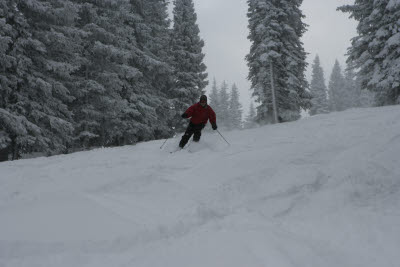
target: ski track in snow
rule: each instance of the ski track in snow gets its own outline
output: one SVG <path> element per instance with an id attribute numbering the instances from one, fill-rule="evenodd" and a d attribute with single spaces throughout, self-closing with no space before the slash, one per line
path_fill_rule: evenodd
<path id="1" fill-rule="evenodd" d="M 172 153 L 181 136 L 168 140 L 161 151 L 162 140 L 118 148 L 99 149 L 67 155 L 0 163 L 0 267 L 71 266 L 112 266 L 116 267 L 135 266 L 145 267 L 210 266 L 338 267 L 397 267 L 400 260 L 398 253 L 400 246 L 400 151 L 400 106 L 354 110 L 315 116 L 298 121 L 240 131 L 222 132 L 232 145 L 228 146 L 216 132 L 205 132 L 199 143 L 191 142 L 183 150 Z"/>

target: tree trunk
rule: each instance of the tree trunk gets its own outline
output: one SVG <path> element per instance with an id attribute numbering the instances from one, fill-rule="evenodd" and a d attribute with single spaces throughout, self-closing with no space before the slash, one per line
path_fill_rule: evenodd
<path id="1" fill-rule="evenodd" d="M 102 119 L 100 129 L 101 129 L 100 138 L 101 146 L 104 147 L 105 147 L 106 143 L 106 136 L 105 138 L 106 133 L 105 129 L 106 125 L 105 126 L 106 122 L 106 121 L 104 117 L 102 117 Z"/>
<path id="2" fill-rule="evenodd" d="M 270 74 L 271 82 L 272 100 L 273 107 L 274 119 L 274 123 L 278 123 L 279 122 L 278 119 L 277 107 L 276 100 L 275 89 L 274 80 L 273 75 L 274 77 L 273 68 L 273 64 L 271 60 L 270 63 Z"/>
<path id="3" fill-rule="evenodd" d="M 0 162 L 8 161 L 9 155 L 9 146 L 6 147 L 2 149 L 0 149 Z"/>
<path id="4" fill-rule="evenodd" d="M 18 145 L 15 139 L 16 139 L 16 137 L 12 137 L 11 148 L 12 160 L 18 160 L 20 158 Z"/>

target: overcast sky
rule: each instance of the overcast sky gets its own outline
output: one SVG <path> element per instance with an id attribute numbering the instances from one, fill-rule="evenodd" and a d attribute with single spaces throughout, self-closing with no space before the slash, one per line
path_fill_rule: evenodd
<path id="1" fill-rule="evenodd" d="M 247 114 L 250 102 L 250 84 L 247 79 L 248 71 L 245 56 L 249 51 L 250 43 L 247 38 L 248 34 L 247 5 L 247 0 L 194 0 L 201 36 L 205 43 L 203 51 L 205 55 L 205 62 L 211 85 L 214 76 L 219 84 L 225 79 L 229 84 L 236 83 L 239 88 L 245 114 Z M 308 30 L 303 39 L 305 50 L 309 53 L 308 60 L 310 68 L 315 55 L 319 54 L 325 73 L 327 83 L 336 57 L 344 67 L 345 61 L 345 54 L 350 44 L 350 39 L 356 35 L 356 21 L 348 19 L 348 14 L 336 11 L 337 6 L 354 2 L 354 0 L 304 0 L 302 9 L 306 17 L 305 22 L 309 25 Z M 309 69 L 307 75 L 309 79 L 311 75 Z"/>

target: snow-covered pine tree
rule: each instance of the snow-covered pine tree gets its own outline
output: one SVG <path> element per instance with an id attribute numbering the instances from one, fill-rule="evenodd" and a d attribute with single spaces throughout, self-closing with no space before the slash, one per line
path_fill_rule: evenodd
<path id="1" fill-rule="evenodd" d="M 276 0 L 269 1 L 257 0 L 248 0 L 249 7 L 248 12 L 250 34 L 248 38 L 252 41 L 250 52 L 246 57 L 250 71 L 249 76 L 252 85 L 253 95 L 260 104 L 257 109 L 257 121 L 264 123 L 274 122 L 272 96 L 272 83 L 275 89 L 278 114 L 283 121 L 291 121 L 300 118 L 300 113 L 301 109 L 308 109 L 311 103 L 310 100 L 311 96 L 306 90 L 308 84 L 305 78 L 306 56 L 302 43 L 300 39 L 306 30 L 306 26 L 302 21 L 304 16 L 300 10 L 301 0 L 297 1 L 285 0 L 280 1 Z"/>
<path id="2" fill-rule="evenodd" d="M 0 161 L 4 161 L 8 160 L 10 154 L 12 160 L 19 159 L 23 153 L 27 153 L 32 152 L 33 148 L 37 148 L 41 146 L 46 146 L 49 140 L 43 136 L 42 129 L 30 122 L 23 116 L 19 116 L 9 112 L 7 110 L 0 108 Z"/>
<path id="3" fill-rule="evenodd" d="M 356 75 L 355 80 L 356 90 L 358 91 L 359 97 L 358 104 L 359 102 L 359 107 L 373 107 L 375 104 L 375 92 L 374 92 L 371 90 L 369 90 L 361 85 L 362 84 L 361 81 L 360 77 Z"/>
<path id="4" fill-rule="evenodd" d="M 345 82 L 339 62 L 336 60 L 331 74 L 328 88 L 329 102 L 329 107 L 330 111 L 341 111 L 345 110 L 346 107 L 345 102 L 346 95 L 345 88 Z"/>
<path id="5" fill-rule="evenodd" d="M 324 73 L 320 63 L 320 59 L 318 55 L 317 55 L 314 60 L 312 67 L 312 77 L 310 86 L 310 90 L 312 97 L 312 105 L 309 111 L 310 115 L 314 115 L 324 113 L 329 113 L 327 95 L 327 89 L 325 83 Z"/>
<path id="6" fill-rule="evenodd" d="M 360 101 L 361 89 L 356 81 L 356 75 L 353 69 L 348 64 L 347 66 L 344 73 L 344 86 L 345 98 L 343 99 L 344 103 L 345 109 L 356 107 L 360 107 Z"/>
<path id="7" fill-rule="evenodd" d="M 149 125 L 156 125 L 157 117 L 155 107 L 160 102 L 148 104 L 148 99 L 152 100 L 150 90 L 146 91 L 148 87 L 141 79 L 143 75 L 137 66 L 144 66 L 145 57 L 144 52 L 137 48 L 135 37 L 134 23 L 139 19 L 137 14 L 132 12 L 133 8 L 128 1 L 111 1 L 104 0 L 83 4 L 80 10 L 80 18 L 77 25 L 87 33 L 83 41 L 84 48 L 82 54 L 84 58 L 82 67 L 78 73 L 75 94 L 77 99 L 73 105 L 77 127 L 77 136 L 82 146 L 104 146 L 130 144 L 142 140 L 149 140 L 154 138 L 154 129 Z"/>
<path id="8" fill-rule="evenodd" d="M 5 161 L 9 159 L 9 154 L 12 154 L 10 159 L 18 159 L 21 153 L 33 150 L 35 148 L 39 150 L 40 146 L 34 143 L 40 144 L 36 138 L 35 133 L 27 131 L 22 122 L 31 125 L 36 129 L 39 129 L 36 133 L 41 131 L 38 127 L 29 123 L 25 117 L 21 115 L 24 111 L 20 106 L 16 105 L 19 101 L 23 101 L 26 92 L 19 87 L 22 83 L 22 78 L 17 74 L 24 73 L 24 62 L 31 61 L 23 52 L 24 48 L 23 44 L 29 44 L 30 37 L 28 24 L 22 13 L 18 11 L 16 1 L 0 1 L 0 152 L 0 160 Z M 47 148 L 47 144 L 44 142 L 44 147 Z M 19 60 L 22 63 L 18 64 Z"/>
<path id="9" fill-rule="evenodd" d="M 116 35 L 116 26 L 114 22 L 119 3 L 112 4 L 108 1 L 96 1 L 83 3 L 79 11 L 78 27 L 83 30 L 86 34 L 82 41 L 83 50 L 81 50 L 82 62 L 81 68 L 76 74 L 76 78 L 75 89 L 73 93 L 76 99 L 71 106 L 74 112 L 76 124 L 76 139 L 78 142 L 78 146 L 87 148 L 91 146 L 104 146 L 112 141 L 108 133 L 113 127 L 112 123 L 117 117 L 119 105 L 115 99 L 122 86 L 117 74 L 113 68 L 114 60 L 120 57 L 123 58 L 115 44 L 118 39 Z"/>
<path id="10" fill-rule="evenodd" d="M 8 48 L 9 54 L 15 58 L 14 74 L 16 78 L 15 87 L 8 102 L 7 109 L 16 115 L 23 116 L 30 122 L 40 127 L 42 134 L 47 138 L 47 142 L 37 142 L 32 150 L 58 153 L 65 150 L 72 137 L 72 114 L 67 105 L 73 99 L 66 85 L 71 81 L 71 73 L 76 69 L 69 61 L 74 52 L 71 53 L 75 42 L 71 42 L 67 30 L 76 16 L 76 11 L 73 4 L 69 1 L 39 1 L 35 0 L 29 1 L 7 1 L 10 13 L 8 22 L 14 29 L 14 39 Z"/>
<path id="11" fill-rule="evenodd" d="M 400 2 L 397 0 L 377 0 L 373 1 L 355 0 L 354 4 L 348 5 L 337 8 L 342 11 L 350 13 L 350 17 L 353 18 L 359 22 L 357 29 L 358 35 L 352 39 L 352 44 L 348 51 L 348 61 L 353 63 L 361 81 L 361 86 L 376 92 L 375 97 L 377 105 L 387 105 L 400 103 L 400 63 L 398 59 L 400 56 L 400 26 L 398 22 L 400 18 Z"/>
<path id="12" fill-rule="evenodd" d="M 253 102 L 250 103 L 249 112 L 245 120 L 244 127 L 248 129 L 248 128 L 252 128 L 256 126 L 256 113 Z"/>
<path id="13" fill-rule="evenodd" d="M 229 112 L 229 102 L 228 85 L 226 81 L 223 81 L 220 87 L 219 94 L 219 106 L 218 110 L 219 112 L 220 113 L 216 114 L 219 122 L 219 126 L 222 128 L 229 129 L 230 125 L 229 123 L 230 121 L 231 115 Z"/>
<path id="14" fill-rule="evenodd" d="M 142 58 L 139 63 L 138 67 L 143 74 L 141 81 L 148 96 L 143 98 L 148 105 L 153 107 L 157 114 L 156 119 L 159 121 L 151 123 L 155 138 L 167 137 L 173 133 L 172 128 L 176 127 L 175 119 L 182 114 L 177 114 L 173 111 L 174 101 L 174 97 L 171 91 L 174 81 L 173 57 L 170 51 L 170 40 L 171 30 L 169 29 L 170 23 L 167 10 L 168 1 L 164 0 L 151 0 L 147 1 L 139 0 L 131 0 L 132 9 L 132 13 L 135 19 L 134 21 L 135 37 L 138 48 L 143 51 Z"/>
<path id="15" fill-rule="evenodd" d="M 204 55 L 202 51 L 204 44 L 203 40 L 199 36 L 200 31 L 197 22 L 197 17 L 194 6 L 193 0 L 174 0 L 173 17 L 173 27 L 171 41 L 171 47 L 174 58 L 175 80 L 171 94 L 174 99 L 174 106 L 177 116 L 181 115 L 188 107 L 198 101 L 201 94 L 203 94 L 204 90 L 208 83 L 205 64 L 203 63 Z M 180 122 L 178 117 L 177 126 Z"/>
<path id="16" fill-rule="evenodd" d="M 208 100 L 210 106 L 212 107 L 216 114 L 219 114 L 220 101 L 219 98 L 219 91 L 217 86 L 217 82 L 215 78 L 214 78 L 212 83 L 211 92 L 209 95 Z"/>
<path id="17" fill-rule="evenodd" d="M 1 1 L 0 4 L 0 108 L 5 109 L 9 101 L 10 96 L 12 92 L 16 87 L 17 81 L 17 77 L 15 71 L 16 59 L 10 50 L 10 46 L 15 40 L 16 31 L 12 24 L 11 25 L 12 21 L 15 16 L 16 11 L 13 7 L 16 3 L 13 1 Z"/>
<path id="18" fill-rule="evenodd" d="M 229 105 L 229 112 L 230 118 L 229 125 L 230 129 L 241 129 L 242 127 L 242 106 L 240 102 L 239 101 L 239 92 L 237 87 L 236 84 L 233 84 L 231 89 Z"/>
<path id="19" fill-rule="evenodd" d="M 170 21 L 167 10 L 168 6 L 168 0 L 149 0 L 145 1 L 141 0 L 130 0 L 130 2 L 132 7 L 131 14 L 138 17 L 135 23 L 135 36 L 137 44 L 146 54 L 156 59 L 163 60 L 158 64 L 169 63 L 172 59 L 169 53 L 170 29 L 169 31 Z M 171 71 L 168 65 L 168 71 Z"/>
<path id="20" fill-rule="evenodd" d="M 17 128 L 13 122 L 13 120 L 16 116 L 6 110 L 12 91 L 16 89 L 17 78 L 14 71 L 16 65 L 15 58 L 10 52 L 10 46 L 15 40 L 14 36 L 16 31 L 10 23 L 10 20 L 14 18 L 15 9 L 13 12 L 13 6 L 15 3 L 11 1 L 7 2 L 3 0 L 0 4 L 0 162 L 9 160 L 10 148 L 12 141 L 12 136 L 14 136 L 14 143 L 16 138 L 14 128 Z"/>

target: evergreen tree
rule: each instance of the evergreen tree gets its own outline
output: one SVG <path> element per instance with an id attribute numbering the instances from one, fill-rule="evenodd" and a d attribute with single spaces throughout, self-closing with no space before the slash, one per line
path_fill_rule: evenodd
<path id="1" fill-rule="evenodd" d="M 363 89 L 361 90 L 360 88 L 360 97 L 359 101 L 360 103 L 360 107 L 365 107 L 363 108 L 369 107 L 373 107 L 375 104 L 375 95 L 373 91 Z"/>
<path id="2" fill-rule="evenodd" d="M 209 104 L 213 109 L 217 115 L 218 117 L 220 105 L 219 95 L 219 91 L 217 85 L 216 79 L 214 77 L 213 81 L 210 95 L 209 96 Z"/>
<path id="3" fill-rule="evenodd" d="M 400 65 L 398 59 L 400 56 L 400 35 L 398 22 L 400 18 L 400 5 L 399 1 L 377 0 L 373 1 L 355 0 L 354 4 L 340 7 L 339 10 L 350 13 L 350 17 L 360 22 L 357 27 L 358 36 L 352 39 L 352 45 L 347 52 L 349 56 L 348 61 L 352 63 L 357 71 L 360 78 L 361 86 L 376 92 L 375 96 L 377 105 L 387 105 L 400 103 Z"/>
<path id="4" fill-rule="evenodd" d="M 346 109 L 360 106 L 361 90 L 356 81 L 356 75 L 354 71 L 351 67 L 347 66 L 347 67 L 344 74 L 344 87 L 345 97 L 343 98 L 343 102 Z"/>
<path id="5" fill-rule="evenodd" d="M 245 124 L 245 128 L 252 128 L 256 126 L 256 113 L 253 102 L 250 103 L 249 113 L 247 117 L 246 116 Z"/>
<path id="6" fill-rule="evenodd" d="M 242 106 L 240 102 L 239 101 L 239 92 L 237 87 L 236 84 L 233 84 L 230 95 L 229 110 L 230 118 L 229 125 L 230 129 L 241 129 L 242 127 Z"/>
<path id="7" fill-rule="evenodd" d="M 357 101 L 356 102 L 356 107 L 365 107 L 363 108 L 369 107 L 373 107 L 375 104 L 375 93 L 372 91 L 365 88 L 362 88 L 361 81 L 360 77 L 356 75 L 354 81 L 356 94 L 358 97 Z"/>
<path id="8" fill-rule="evenodd" d="M 16 11 L 13 7 L 16 3 L 12 1 L 2 1 L 0 4 L 0 108 L 6 108 L 12 91 L 16 88 L 17 78 L 14 72 L 16 63 L 16 59 L 12 52 L 10 48 L 11 44 L 16 40 L 16 33 L 15 28 L 12 24 L 14 19 L 16 15 Z"/>
<path id="9" fill-rule="evenodd" d="M 46 144 L 48 142 L 47 138 L 43 137 L 42 131 L 39 127 L 34 124 L 30 122 L 23 116 L 19 116 L 0 108 L 0 158 L 6 160 L 8 159 L 8 154 L 11 154 L 11 159 L 15 160 L 21 158 L 21 153 L 28 153 L 32 151 L 32 148 L 36 148 L 42 144 Z"/>
<path id="10" fill-rule="evenodd" d="M 171 72 L 168 66 L 167 49 L 160 49 L 160 43 L 168 43 L 168 22 L 165 1 L 116 1 L 112 2 L 106 0 L 86 3 L 81 7 L 79 26 L 88 33 L 83 41 L 85 61 L 80 72 L 76 88 L 77 100 L 74 104 L 74 110 L 76 115 L 78 136 L 84 146 L 99 145 L 122 145 L 169 135 L 168 118 L 169 105 L 166 98 L 168 83 L 165 78 Z"/>
<path id="11" fill-rule="evenodd" d="M 24 80 L 17 74 L 25 74 L 27 63 L 31 61 L 25 52 L 25 47 L 34 47 L 35 40 L 33 40 L 29 31 L 29 26 L 24 16 L 18 9 L 16 1 L 1 1 L 0 4 L 0 147 L 1 153 L 0 158 L 3 160 L 8 160 L 8 154 L 12 153 L 12 159 L 18 159 L 23 152 L 28 152 L 35 149 L 39 150 L 48 148 L 48 142 L 44 140 L 39 127 L 31 123 L 23 116 L 25 110 L 21 108 L 22 104 L 27 100 L 27 93 L 22 86 Z M 27 131 L 25 125 L 34 131 Z"/>
<path id="12" fill-rule="evenodd" d="M 345 102 L 346 95 L 345 88 L 345 82 L 339 62 L 336 60 L 331 74 L 328 89 L 329 87 L 329 105 L 330 111 L 341 111 L 345 110 L 346 107 Z"/>
<path id="13" fill-rule="evenodd" d="M 77 15 L 75 6 L 69 1 L 39 1 L 35 0 L 25 1 L 6 1 L 9 8 L 8 23 L 12 26 L 14 33 L 14 38 L 8 47 L 8 54 L 14 58 L 15 66 L 9 65 L 5 76 L 14 81 L 12 93 L 8 96 L 7 110 L 18 116 L 22 116 L 41 129 L 41 133 L 46 137 L 35 143 L 30 150 L 45 151 L 49 153 L 58 153 L 64 151 L 72 139 L 72 113 L 68 108 L 68 104 L 73 100 L 67 84 L 71 81 L 71 73 L 77 69 L 70 61 L 74 59 L 75 42 L 71 41 L 69 29 Z"/>
<path id="14" fill-rule="evenodd" d="M 329 112 L 328 111 L 327 89 L 325 83 L 324 73 L 322 68 L 320 64 L 320 60 L 318 54 L 314 60 L 312 68 L 312 78 L 311 83 L 310 90 L 312 97 L 312 105 L 309 111 L 310 115 L 325 113 Z"/>
<path id="15" fill-rule="evenodd" d="M 272 86 L 275 87 L 276 102 L 278 113 L 283 121 L 291 121 L 300 118 L 300 110 L 309 108 L 311 96 L 306 91 L 308 84 L 305 78 L 306 56 L 302 43 L 300 39 L 306 30 L 306 26 L 302 21 L 304 16 L 300 9 L 302 1 L 284 0 L 280 1 L 276 0 L 269 1 L 253 0 L 248 0 L 249 7 L 248 12 L 250 34 L 249 38 L 252 43 L 250 52 L 246 57 L 250 71 L 249 76 L 252 85 L 253 95 L 260 104 L 257 110 L 257 120 L 264 123 L 273 122 Z"/>
<path id="16" fill-rule="evenodd" d="M 223 81 L 220 88 L 219 93 L 219 109 L 218 107 L 219 114 L 217 114 L 218 117 L 220 122 L 219 123 L 219 127 L 229 129 L 230 125 L 229 123 L 230 121 L 231 115 L 229 111 L 229 103 L 228 84 L 224 81 Z"/>
<path id="17" fill-rule="evenodd" d="M 86 34 L 81 42 L 83 49 L 81 50 L 82 62 L 80 69 L 76 74 L 76 79 L 74 91 L 75 100 L 72 106 L 75 115 L 76 127 L 76 134 L 80 145 L 85 147 L 96 146 L 104 146 L 111 145 L 117 137 L 118 133 L 115 129 L 123 129 L 124 126 L 120 117 L 122 108 L 124 107 L 121 95 L 126 85 L 123 76 L 119 74 L 124 70 L 124 74 L 129 77 L 135 75 L 137 71 L 126 66 L 129 56 L 129 50 L 124 50 L 120 43 L 124 39 L 117 35 L 121 32 L 119 26 L 121 25 L 120 20 L 125 16 L 121 16 L 122 6 L 121 2 L 112 2 L 105 0 L 87 2 L 83 4 L 80 10 L 78 25 Z"/>
<path id="18" fill-rule="evenodd" d="M 16 34 L 15 27 L 13 22 L 16 17 L 16 11 L 14 7 L 17 4 L 13 1 L 1 1 L 0 4 L 0 119 L 2 120 L 0 124 L 0 151 L 2 151 L 0 158 L 4 160 L 8 159 L 8 148 L 12 142 L 10 137 L 11 133 L 8 129 L 13 125 L 7 126 L 5 121 L 12 121 L 13 114 L 5 110 L 5 109 L 9 107 L 10 98 L 12 93 L 17 87 L 17 77 L 15 72 L 16 66 L 16 58 L 10 47 L 16 40 Z"/>
<path id="19" fill-rule="evenodd" d="M 173 25 L 171 41 L 171 47 L 174 58 L 174 65 L 175 71 L 174 78 L 176 79 L 170 94 L 174 100 L 174 106 L 177 116 L 180 116 L 189 106 L 198 101 L 208 83 L 205 64 L 203 62 L 204 55 L 202 51 L 204 44 L 199 35 L 200 30 L 197 24 L 197 16 L 194 7 L 193 0 L 175 0 L 173 12 Z"/>
<path id="20" fill-rule="evenodd" d="M 175 99 L 171 91 L 174 81 L 173 57 L 170 52 L 170 42 L 171 30 L 169 29 L 170 23 L 167 10 L 168 1 L 164 0 L 151 0 L 147 1 L 139 0 L 131 0 L 132 9 L 132 13 L 136 18 L 134 22 L 134 31 L 138 48 L 143 52 L 138 68 L 140 69 L 143 75 L 141 82 L 148 95 L 144 98 L 149 106 L 153 107 L 156 113 L 157 122 L 150 123 L 154 128 L 154 132 L 155 138 L 160 138 L 172 135 L 172 128 L 176 127 L 176 120 L 180 120 L 180 114 L 174 114 L 173 109 Z"/>

